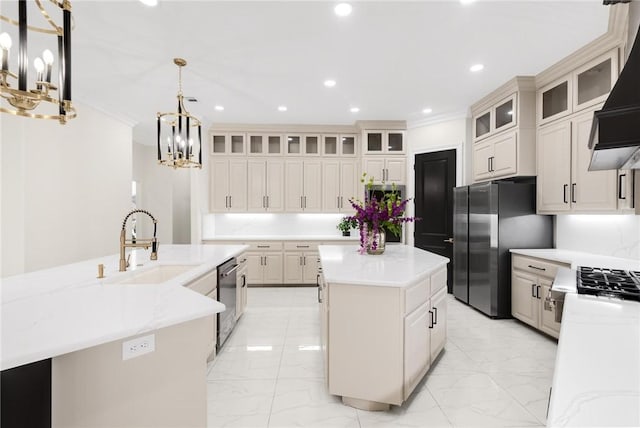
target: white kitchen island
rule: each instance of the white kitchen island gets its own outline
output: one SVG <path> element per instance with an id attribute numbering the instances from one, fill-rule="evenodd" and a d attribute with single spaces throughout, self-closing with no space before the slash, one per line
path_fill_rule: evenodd
<path id="1" fill-rule="evenodd" d="M 208 290 L 216 287 L 216 266 L 244 252 L 247 247 L 242 245 L 167 245 L 160 247 L 157 261 L 150 261 L 148 251 L 135 250 L 129 272 L 118 272 L 118 256 L 114 255 L 2 279 L 2 311 L 1 366 L 4 381 L 17 371 L 32 365 L 48 365 L 50 374 L 51 425 L 65 427 L 86 426 L 101 427 L 150 426 L 206 426 L 206 359 L 215 342 L 215 314 L 225 310 L 224 305 L 185 286 L 207 282 Z M 105 278 L 96 279 L 98 264 L 105 264 Z M 145 339 L 132 346 L 130 339 Z"/>
<path id="2" fill-rule="evenodd" d="M 322 345 L 325 364 L 325 374 L 329 393 L 340 396 L 345 404 L 365 410 L 387 410 L 390 404 L 401 405 L 409 396 L 443 348 L 446 340 L 446 284 L 448 259 L 429 252 L 405 245 L 388 245 L 383 255 L 360 255 L 357 246 L 342 246 L 319 246 L 322 273 L 319 276 L 319 300 L 321 304 Z"/>

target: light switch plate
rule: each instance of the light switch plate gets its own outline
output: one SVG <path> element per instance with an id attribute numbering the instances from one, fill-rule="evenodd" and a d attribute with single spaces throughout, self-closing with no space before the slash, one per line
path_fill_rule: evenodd
<path id="1" fill-rule="evenodd" d="M 155 351 L 155 334 L 151 334 L 146 336 L 140 337 L 127 341 L 123 342 L 122 346 L 122 359 L 127 360 L 133 358 L 138 357 L 145 354 L 151 353 Z"/>

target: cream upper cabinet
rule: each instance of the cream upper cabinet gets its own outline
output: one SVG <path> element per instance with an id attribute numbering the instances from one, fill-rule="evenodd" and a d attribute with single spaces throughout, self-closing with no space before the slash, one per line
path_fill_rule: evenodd
<path id="1" fill-rule="evenodd" d="M 387 157 L 385 158 L 373 156 L 365 156 L 363 159 L 363 172 L 366 172 L 368 177 L 373 177 L 376 184 L 385 183 L 406 184 L 406 158 L 402 157 Z"/>
<path id="2" fill-rule="evenodd" d="M 319 156 L 321 153 L 321 135 L 303 135 L 303 153 L 308 156 Z"/>
<path id="3" fill-rule="evenodd" d="M 300 134 L 296 135 L 288 134 L 285 139 L 285 155 L 302 156 L 319 156 L 321 149 L 321 135 L 306 135 Z"/>
<path id="4" fill-rule="evenodd" d="M 305 211 L 320 212 L 322 208 L 322 199 L 321 195 L 322 183 L 322 163 L 319 161 L 295 160 L 286 160 L 285 165 L 285 206 L 287 212 L 300 212 Z"/>
<path id="5" fill-rule="evenodd" d="M 354 212 L 348 200 L 359 196 L 358 187 L 358 180 L 357 165 L 356 161 L 349 161 L 327 160 L 322 163 L 323 173 L 322 200 L 323 212 Z"/>
<path id="6" fill-rule="evenodd" d="M 537 125 L 542 125 L 604 102 L 614 85 L 619 73 L 619 49 L 615 48 L 586 62 L 569 73 L 539 88 L 537 92 Z"/>
<path id="7" fill-rule="evenodd" d="M 248 144 L 248 155 L 267 156 L 279 156 L 283 154 L 283 135 L 279 134 L 247 134 Z"/>
<path id="8" fill-rule="evenodd" d="M 357 136 L 354 134 L 326 134 L 322 136 L 322 152 L 323 156 L 355 157 L 357 154 L 356 143 L 357 145 Z"/>
<path id="9" fill-rule="evenodd" d="M 376 154 L 404 154 L 406 151 L 405 132 L 400 130 L 365 130 L 363 133 L 363 154 L 367 155 Z"/>
<path id="10" fill-rule="evenodd" d="M 225 159 L 212 157 L 210 164 L 211 165 L 210 176 L 210 208 L 211 212 L 243 212 L 247 210 L 247 161 L 238 159 Z"/>
<path id="11" fill-rule="evenodd" d="M 283 184 L 284 180 L 284 162 L 279 160 L 272 159 L 266 160 L 254 160 L 252 159 L 247 161 L 248 173 L 248 211 L 259 212 L 278 212 L 284 210 Z"/>
<path id="12" fill-rule="evenodd" d="M 472 156 L 472 169 L 474 183 L 498 178 L 504 178 L 520 176 L 534 176 L 536 172 L 535 159 L 536 140 L 535 135 L 535 82 L 533 77 L 524 77 L 520 76 L 509 81 L 476 103 L 471 107 L 472 113 L 472 131 L 473 135 Z"/>
<path id="13" fill-rule="evenodd" d="M 593 110 L 589 111 L 540 128 L 538 132 L 538 159 L 537 211 L 544 214 L 578 212 L 612 212 L 618 209 L 618 171 L 588 171 L 591 155 L 587 145 L 593 117 Z"/>
<path id="14" fill-rule="evenodd" d="M 211 155 L 246 155 L 246 134 L 241 132 L 236 133 L 213 133 L 211 136 Z"/>

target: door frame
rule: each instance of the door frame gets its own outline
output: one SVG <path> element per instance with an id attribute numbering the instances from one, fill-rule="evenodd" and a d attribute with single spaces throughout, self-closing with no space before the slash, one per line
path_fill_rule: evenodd
<path id="1" fill-rule="evenodd" d="M 409 152 L 408 173 L 406 189 L 408 197 L 415 198 L 415 156 L 417 155 L 443 151 L 448 150 L 455 150 L 456 160 L 456 186 L 459 186 L 466 181 L 467 172 L 465 168 L 466 164 L 466 150 L 464 142 L 458 144 L 434 146 Z M 414 238 L 414 232 L 415 230 L 413 222 L 407 223 L 407 231 L 406 244 L 413 247 L 415 243 Z M 415 201 L 409 204 L 408 203 L 407 216 L 415 216 Z"/>

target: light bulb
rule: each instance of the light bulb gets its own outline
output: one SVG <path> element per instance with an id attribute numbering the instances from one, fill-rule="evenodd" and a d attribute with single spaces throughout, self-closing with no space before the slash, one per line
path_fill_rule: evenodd
<path id="1" fill-rule="evenodd" d="M 48 49 L 47 49 L 43 51 L 42 57 L 44 61 L 44 63 L 48 65 L 52 65 L 54 61 L 54 57 L 52 52 Z"/>
<path id="2" fill-rule="evenodd" d="M 5 33 L 0 34 L 0 46 L 4 49 L 10 49 L 12 45 L 12 41 L 11 38 L 8 33 L 4 32 Z"/>
<path id="3" fill-rule="evenodd" d="M 181 139 L 180 135 L 177 135 L 176 138 L 176 142 L 180 143 L 179 142 L 181 141 Z"/>
<path id="4" fill-rule="evenodd" d="M 34 66 L 37 72 L 40 73 L 44 70 L 44 63 L 42 59 L 38 57 L 34 59 Z"/>

